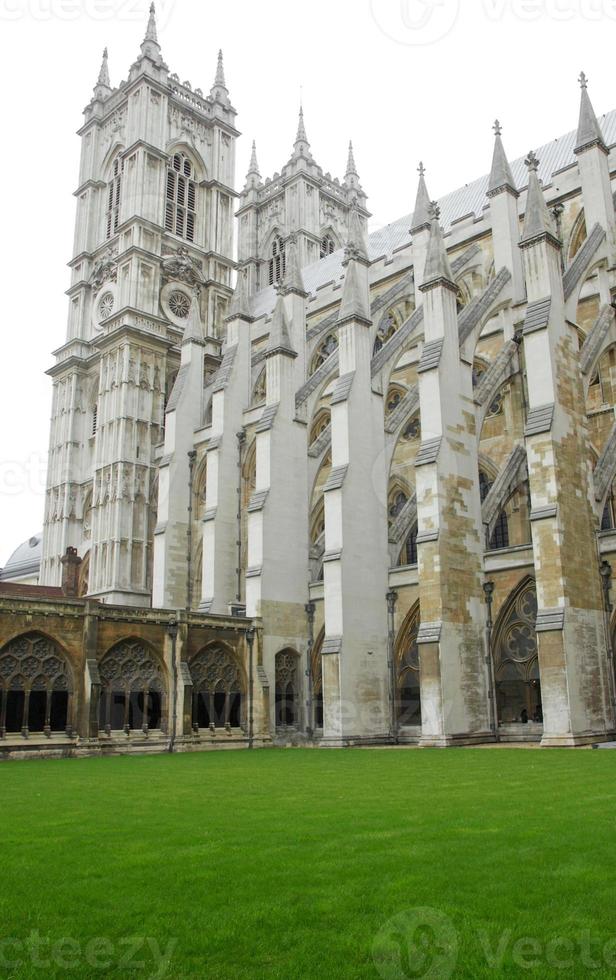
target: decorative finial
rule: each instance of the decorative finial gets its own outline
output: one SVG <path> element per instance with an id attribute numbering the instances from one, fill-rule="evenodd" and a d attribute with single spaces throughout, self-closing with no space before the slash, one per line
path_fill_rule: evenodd
<path id="1" fill-rule="evenodd" d="M 586 89 L 587 88 L 588 80 L 586 75 L 582 70 L 581 72 L 578 79 L 579 84 L 582 89 Z"/>
<path id="2" fill-rule="evenodd" d="M 108 50 L 106 46 L 103 52 L 102 61 L 97 82 L 97 86 L 110 87 L 110 81 L 108 67 Z"/>
<path id="3" fill-rule="evenodd" d="M 252 143 L 252 148 L 248 174 L 252 174 L 260 176 L 256 152 L 256 142 L 254 139 Z"/>
<path id="4" fill-rule="evenodd" d="M 223 59 L 223 54 L 222 49 L 219 49 L 218 55 L 216 75 L 215 78 L 215 87 L 219 87 L 226 88 Z"/>
<path id="5" fill-rule="evenodd" d="M 430 202 L 429 209 L 429 214 L 432 219 L 438 221 L 441 213 L 440 208 L 437 201 L 435 200 Z"/>
<path id="6" fill-rule="evenodd" d="M 352 141 L 349 141 L 348 158 L 347 162 L 346 175 L 357 175 L 356 164 L 355 165 L 353 145 Z"/>
<path id="7" fill-rule="evenodd" d="M 298 126 L 297 133 L 295 141 L 296 145 L 301 142 L 308 143 L 304 120 L 303 107 L 300 103 Z"/>
<path id="8" fill-rule="evenodd" d="M 537 158 L 535 153 L 532 149 L 528 154 L 524 162 L 527 167 L 529 172 L 535 172 L 538 170 L 539 162 L 538 158 Z"/>
<path id="9" fill-rule="evenodd" d="M 425 175 L 426 171 L 424 165 L 422 161 L 420 161 L 417 170 L 421 178 Z"/>
<path id="10" fill-rule="evenodd" d="M 146 30 L 145 41 L 151 41 L 158 44 L 155 10 L 155 4 L 152 2 L 149 9 L 149 16 L 147 28 Z"/>
<path id="11" fill-rule="evenodd" d="M 502 127 L 498 119 L 496 119 L 493 125 L 493 130 L 496 136 L 500 136 L 502 133 Z"/>

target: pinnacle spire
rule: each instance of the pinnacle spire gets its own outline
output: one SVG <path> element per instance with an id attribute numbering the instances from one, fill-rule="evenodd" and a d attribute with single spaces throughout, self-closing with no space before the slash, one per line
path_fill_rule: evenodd
<path id="1" fill-rule="evenodd" d="M 261 177 L 260 173 L 257 159 L 256 150 L 256 142 L 257 141 L 253 140 L 252 145 L 251 155 L 249 167 L 248 171 L 248 175 L 255 175 Z"/>
<path id="2" fill-rule="evenodd" d="M 357 170 L 354 157 L 353 144 L 351 140 L 349 143 L 348 157 L 346 171 L 346 177 L 353 176 L 358 176 Z"/>
<path id="3" fill-rule="evenodd" d="M 581 72 L 578 80 L 581 87 L 581 96 L 579 117 L 575 148 L 575 152 L 597 145 L 606 150 L 606 148 L 601 129 L 589 96 L 587 88 L 588 80 L 584 72 Z"/>
<path id="4" fill-rule="evenodd" d="M 152 2 L 149 9 L 149 17 L 145 35 L 141 47 L 142 55 L 149 56 L 152 60 L 161 61 L 161 51 L 157 33 L 156 16 L 155 4 Z"/>
<path id="5" fill-rule="evenodd" d="M 413 212 L 411 226 L 411 233 L 430 226 L 430 200 L 425 179 L 425 168 L 422 161 L 418 167 L 419 179 L 414 211 Z"/>
<path id="6" fill-rule="evenodd" d="M 348 231 L 344 263 L 346 268 L 339 314 L 339 321 L 353 318 L 371 322 L 368 280 L 368 268 L 369 262 L 365 237 L 357 206 L 354 201 L 349 214 Z"/>
<path id="7" fill-rule="evenodd" d="M 226 86 L 222 48 L 218 50 L 217 65 L 214 83 L 211 90 L 211 96 L 214 100 L 225 104 L 229 104 L 228 90 Z"/>
<path id="8" fill-rule="evenodd" d="M 488 197 L 492 197 L 500 191 L 506 189 L 510 190 L 518 197 L 518 193 L 513 176 L 504 148 L 501 136 L 502 128 L 500 123 L 497 119 L 493 126 L 495 138 L 491 170 L 489 180 L 487 193 Z"/>
<path id="9" fill-rule="evenodd" d="M 183 346 L 188 343 L 193 342 L 203 343 L 204 341 L 199 306 L 199 292 L 196 287 L 193 291 L 192 300 L 189 315 L 182 339 L 181 345 Z"/>
<path id="10" fill-rule="evenodd" d="M 429 286 L 439 282 L 449 284 L 455 289 L 453 277 L 442 234 L 440 223 L 440 210 L 436 202 L 431 202 L 429 207 L 430 223 L 430 235 L 426 257 L 426 261 L 422 286 L 422 290 Z"/>
<path id="11" fill-rule="evenodd" d="M 299 263 L 299 259 L 297 245 L 297 239 L 295 234 L 288 239 L 285 253 L 286 255 L 286 266 L 280 290 L 285 295 L 292 292 L 307 296 Z"/>
<path id="12" fill-rule="evenodd" d="M 550 236 L 554 241 L 558 241 L 551 216 L 549 212 L 538 176 L 539 161 L 534 152 L 530 151 L 525 161 L 529 176 L 523 232 L 520 241 L 524 243 L 545 235 Z"/>
<path id="13" fill-rule="evenodd" d="M 295 143 L 296 147 L 298 143 L 303 143 L 308 144 L 308 141 L 305 126 L 303 110 L 303 105 L 300 104 L 298 126 Z"/>
<path id="14" fill-rule="evenodd" d="M 235 289 L 232 298 L 227 319 L 240 318 L 252 320 L 251 305 L 248 287 L 248 280 L 247 271 L 245 268 L 239 270 Z"/>
<path id="15" fill-rule="evenodd" d="M 99 95 L 99 89 L 111 89 L 109 72 L 108 67 L 108 50 L 105 46 L 103 53 L 101 64 L 97 81 L 94 92 Z"/>
<path id="16" fill-rule="evenodd" d="M 283 295 L 279 293 L 274 311 L 272 317 L 269 337 L 266 349 L 266 355 L 270 355 L 276 353 L 286 353 L 295 357 L 297 354 L 293 347 L 290 339 L 288 319 L 285 309 L 284 299 Z"/>

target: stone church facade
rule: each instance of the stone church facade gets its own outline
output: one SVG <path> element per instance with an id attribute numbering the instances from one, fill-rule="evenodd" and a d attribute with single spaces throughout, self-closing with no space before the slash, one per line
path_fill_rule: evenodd
<path id="1" fill-rule="evenodd" d="M 110 751 L 307 742 L 327 746 L 399 742 L 424 746 L 531 741 L 547 746 L 574 746 L 613 738 L 616 727 L 610 564 L 616 544 L 613 486 L 616 476 L 616 226 L 612 181 L 616 171 L 616 111 L 598 120 L 582 74 L 578 129 L 510 164 L 497 122 L 490 173 L 435 202 L 430 199 L 423 164 L 408 191 L 413 213 L 368 235 L 368 204 L 350 147 L 344 178 L 325 173 L 312 156 L 302 109 L 290 160 L 270 179 L 261 179 L 255 145 L 242 191 L 235 191 L 236 119 L 220 58 L 209 96 L 170 73 L 162 57 L 153 8 L 139 56 L 118 88 L 111 87 L 106 53 L 83 126 L 67 337 L 52 368 L 53 403 L 40 587 L 0 584 L 0 753 Z"/>

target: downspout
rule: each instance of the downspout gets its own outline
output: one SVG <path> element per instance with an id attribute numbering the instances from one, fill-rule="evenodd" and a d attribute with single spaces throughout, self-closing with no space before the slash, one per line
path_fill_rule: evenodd
<path id="1" fill-rule="evenodd" d="M 494 668 L 494 660 L 492 652 L 492 631 L 493 627 L 492 610 L 493 596 L 495 587 L 493 581 L 489 580 L 483 583 L 483 588 L 487 610 L 485 635 L 486 639 L 486 664 L 488 671 L 489 684 L 490 726 L 496 742 L 500 740 L 498 731 L 496 697 L 496 684 Z"/>
<path id="2" fill-rule="evenodd" d="M 173 618 L 168 621 L 167 634 L 171 638 L 172 682 L 172 709 L 171 713 L 172 717 L 170 739 L 169 738 L 168 752 L 173 753 L 175 744 L 177 720 L 177 690 L 178 686 L 177 682 L 178 676 L 176 658 L 176 643 L 178 631 L 178 624 L 177 619 Z"/>

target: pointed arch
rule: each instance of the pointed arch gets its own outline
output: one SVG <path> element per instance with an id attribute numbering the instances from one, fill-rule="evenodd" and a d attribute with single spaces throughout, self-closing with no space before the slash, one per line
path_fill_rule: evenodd
<path id="1" fill-rule="evenodd" d="M 230 729 L 244 727 L 246 680 L 244 670 L 234 650 L 225 641 L 213 641 L 200 649 L 188 662 L 193 684 L 193 701 L 192 718 L 193 730 L 223 728 Z"/>
<path id="2" fill-rule="evenodd" d="M 398 633 L 394 647 L 394 656 L 396 675 L 396 717 L 399 726 L 421 726 L 420 660 L 417 639 L 420 622 L 420 607 L 418 599 L 407 614 Z"/>
<path id="3" fill-rule="evenodd" d="M 496 689 L 497 712 L 500 725 L 539 723 L 543 721 L 541 695 L 541 687 L 535 626 L 537 611 L 536 585 L 534 577 L 526 576 L 512 591 L 499 613 L 492 636 L 492 651 Z"/>
<path id="4" fill-rule="evenodd" d="M 314 729 L 323 729 L 323 682 L 322 659 L 322 649 L 325 636 L 325 626 L 322 626 L 311 651 L 311 662 L 310 666 L 311 670 L 312 696 L 312 716 L 311 727 Z"/>
<path id="5" fill-rule="evenodd" d="M 275 657 L 275 724 L 277 729 L 299 728 L 300 722 L 300 673 L 299 669 L 300 657 L 298 651 L 288 647 L 278 651 Z"/>
<path id="6" fill-rule="evenodd" d="M 0 738 L 4 738 L 6 734 L 22 734 L 25 738 L 32 732 L 43 733 L 48 737 L 56 731 L 71 735 L 74 710 L 74 673 L 69 659 L 60 643 L 54 638 L 38 630 L 14 635 L 0 650 Z"/>
<path id="7" fill-rule="evenodd" d="M 125 639 L 121 639 L 105 652 L 99 662 L 101 689 L 99 725 L 109 736 L 112 731 L 123 731 L 127 734 L 135 730 L 166 729 L 167 694 L 168 690 L 166 669 L 158 652 L 145 640 L 130 634 Z"/>

